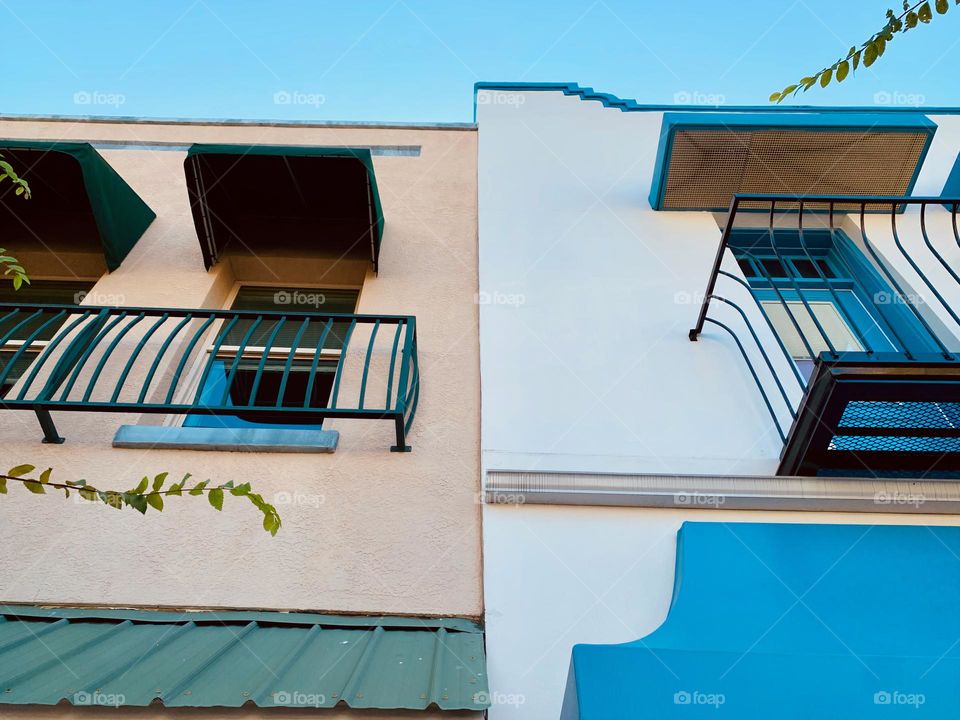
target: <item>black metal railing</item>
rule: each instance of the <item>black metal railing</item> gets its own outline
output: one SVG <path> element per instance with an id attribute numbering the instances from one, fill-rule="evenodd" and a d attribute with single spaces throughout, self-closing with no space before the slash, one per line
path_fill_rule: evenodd
<path id="1" fill-rule="evenodd" d="M 731 336 L 744 360 L 781 438 L 785 441 L 808 389 L 808 371 L 815 362 L 872 361 L 918 363 L 960 363 L 958 336 L 960 316 L 949 295 L 960 290 L 960 274 L 944 254 L 960 252 L 959 199 L 917 197 L 742 195 L 733 197 L 695 326 L 689 332 L 689 338 L 696 342 L 709 323 Z M 898 322 L 883 323 L 883 331 L 849 310 L 811 238 L 825 235 L 832 241 L 842 234 L 855 241 L 854 247 L 889 288 L 887 302 L 902 308 L 908 320 L 906 332 Z M 754 248 L 741 246 L 732 258 L 731 240 L 744 228 L 761 239 L 764 251 L 775 264 L 787 265 L 776 237 L 787 230 L 795 239 L 794 254 L 806 263 L 810 278 L 799 278 L 788 273 L 776 278 Z M 829 299 L 858 346 L 855 350 L 839 347 L 811 305 L 814 294 Z M 803 350 L 791 354 L 770 313 L 774 307 Z M 763 295 L 738 272 L 732 260 L 749 262 L 764 290 Z M 839 274 L 857 275 L 840 255 L 837 259 Z M 904 243 L 905 228 L 910 224 L 912 242 Z M 760 338 L 768 330 L 774 342 Z M 931 224 L 936 224 L 937 234 L 932 238 Z M 890 342 L 876 340 L 886 333 Z M 804 359 L 811 361 L 807 368 L 801 368 Z"/>
<path id="2" fill-rule="evenodd" d="M 396 451 L 410 450 L 405 440 L 415 417 L 419 396 L 420 380 L 415 317 L 405 316 L 162 308 L 0 304 L 0 387 L 8 388 L 0 402 L 1 408 L 32 410 L 37 414 L 47 442 L 63 442 L 51 418 L 51 411 L 78 411 L 238 417 L 254 422 L 318 425 L 326 418 L 388 419 L 395 423 Z"/>

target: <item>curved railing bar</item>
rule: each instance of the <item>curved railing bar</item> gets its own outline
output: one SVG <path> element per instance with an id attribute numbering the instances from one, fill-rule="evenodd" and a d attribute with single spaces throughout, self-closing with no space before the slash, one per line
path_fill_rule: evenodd
<path id="1" fill-rule="evenodd" d="M 787 277 L 793 287 L 814 325 L 826 344 L 829 351 L 835 358 L 840 358 L 835 348 L 809 304 L 794 277 L 788 272 L 786 272 Z M 786 270 L 787 266 L 780 252 L 776 242 L 774 225 L 775 219 L 775 209 L 776 201 L 772 200 L 770 205 L 769 226 L 770 244 L 782 267 Z M 811 351 L 811 359 L 816 359 L 816 357 Z"/>
<path id="2" fill-rule="evenodd" d="M 802 391 L 806 385 L 806 380 L 797 367 L 793 357 L 791 356 L 762 303 L 756 296 L 754 291 L 746 281 L 722 269 L 718 273 L 735 281 L 745 288 L 753 299 L 784 356 L 788 363 Z"/>
<path id="3" fill-rule="evenodd" d="M 303 407 L 307 409 L 310 405 L 310 400 L 317 373 L 318 366 L 326 339 L 332 328 L 333 320 L 331 317 L 326 323 L 317 342 L 305 392 Z"/>
<path id="4" fill-rule="evenodd" d="M 796 418 L 796 413 L 793 409 L 790 399 L 768 355 L 745 313 L 737 304 L 730 300 L 721 296 L 715 294 L 711 297 L 734 308 L 740 316 L 751 335 L 761 354 L 765 363 L 769 370 L 792 417 Z"/>
<path id="5" fill-rule="evenodd" d="M 358 404 L 359 408 L 363 410 L 364 404 L 368 375 L 372 353 L 376 337 L 380 326 L 380 322 L 376 322 L 372 330 L 365 357 L 364 367 L 362 375 Z"/>
<path id="6" fill-rule="evenodd" d="M 386 393 L 385 407 L 389 408 L 391 398 L 396 361 L 397 352 L 401 331 L 404 326 L 398 322 L 396 329 L 392 346 L 388 374 Z"/>
<path id="7" fill-rule="evenodd" d="M 140 313 L 123 327 L 117 334 L 105 350 L 92 374 L 82 398 L 82 402 L 88 401 L 106 363 L 116 347 L 126 334 L 145 317 L 144 313 Z"/>
<path id="8" fill-rule="evenodd" d="M 233 382 L 244 352 L 253 334 L 262 322 L 262 317 L 257 317 L 242 337 L 239 345 L 230 366 L 220 404 L 226 405 Z M 207 371 L 213 365 L 222 342 L 229 333 L 230 327 L 219 337 L 216 347 L 211 352 L 207 365 Z M 198 397 L 203 391 L 208 373 L 206 370 L 198 388 Z"/>
<path id="9" fill-rule="evenodd" d="M 925 215 L 926 205 L 922 205 L 920 213 L 920 223 L 921 231 L 924 242 L 941 265 L 950 275 L 959 286 L 960 284 L 960 277 L 949 265 L 939 252 L 935 248 L 930 240 L 927 232 Z M 937 297 L 957 324 L 960 325 L 960 319 L 949 306 L 945 304 L 942 298 Z"/>
<path id="10" fill-rule="evenodd" d="M 44 330 L 50 325 L 66 316 L 66 312 L 62 310 L 41 325 L 28 337 L 23 342 L 20 347 L 13 355 L 10 359 L 0 375 L 0 387 L 4 383 L 18 360 L 27 350 L 40 334 Z"/>
<path id="11" fill-rule="evenodd" d="M 350 323 L 345 335 L 337 365 L 334 378 L 334 384 L 331 394 L 330 407 L 335 408 L 337 407 L 342 371 L 346 358 L 349 342 L 357 324 L 355 320 Z"/>
<path id="12" fill-rule="evenodd" d="M 417 410 L 419 400 L 420 388 L 420 376 L 417 346 L 416 340 L 412 345 L 412 385 L 411 390 L 404 402 L 409 409 L 408 417 L 404 425 L 404 432 L 409 433 L 411 427 Z"/>
<path id="13" fill-rule="evenodd" d="M 786 436 L 782 428 L 778 418 L 761 383 L 754 367 L 737 335 L 726 325 L 708 316 L 704 320 L 718 326 L 727 331 L 734 340 L 740 350 L 742 356 L 746 362 L 757 387 L 772 419 L 779 435 L 782 441 L 786 443 Z"/>
<path id="14" fill-rule="evenodd" d="M 788 302 L 777 285 L 775 280 L 769 273 L 763 265 L 762 261 L 756 257 L 753 253 L 748 250 L 739 249 L 739 252 L 743 253 L 749 258 L 755 260 L 764 278 L 770 285 L 787 314 L 787 316 L 797 333 L 808 354 L 813 360 L 817 357 L 805 334 L 801 328 Z"/>
<path id="15" fill-rule="evenodd" d="M 147 392 L 160 364 L 160 360 L 164 355 L 174 338 L 193 318 L 193 313 L 187 313 L 179 323 L 170 332 L 164 340 L 153 359 L 146 377 L 143 382 L 143 386 L 140 390 L 140 394 L 137 398 L 137 403 L 141 403 L 147 398 Z M 120 390 L 126 377 L 127 369 L 124 367 L 124 375 L 117 384 L 117 387 L 109 401 L 115 403 L 120 395 Z M 165 312 L 161 317 L 161 322 L 153 327 L 157 328 L 170 316 Z M 150 329 L 149 335 L 153 335 L 153 329 Z"/>
<path id="16" fill-rule="evenodd" d="M 856 335 L 858 341 L 867 353 L 872 355 L 873 351 L 855 320 L 841 301 L 839 295 L 830 280 L 825 276 L 820 267 L 810 253 L 804 240 L 803 216 L 804 208 L 804 201 L 799 201 L 798 230 L 801 248 L 822 282 L 826 285 L 837 309 L 842 315 Z M 831 227 L 831 239 L 833 235 L 832 219 L 833 215 L 833 207 L 832 202 L 830 207 Z"/>
<path id="17" fill-rule="evenodd" d="M 196 345 L 209 326 L 218 318 L 215 314 L 211 314 L 195 333 L 192 337 L 180 359 L 172 377 L 165 399 L 165 404 L 170 404 L 181 377 L 184 368 Z"/>
<path id="18" fill-rule="evenodd" d="M 288 356 L 285 364 L 276 402 L 274 407 L 281 407 L 287 384 L 295 355 L 303 335 L 307 329 L 310 322 L 310 318 L 306 318 L 301 324 L 292 342 Z"/>
<path id="19" fill-rule="evenodd" d="M 38 310 L 10 328 L 0 339 L 0 347 L 6 344 L 10 339 L 19 329 L 33 320 L 43 315 L 43 310 Z"/>
<path id="20" fill-rule="evenodd" d="M 66 328 L 57 333 L 37 359 L 34 361 L 33 366 L 17 396 L 17 400 L 24 400 L 26 392 L 32 383 L 50 355 L 69 334 L 81 323 L 88 319 L 93 315 L 92 310 L 86 310 L 78 317 Z"/>
<path id="21" fill-rule="evenodd" d="M 258 365 L 247 406 L 251 408 L 255 406 L 256 397 L 268 359 L 270 350 L 286 320 L 287 319 L 283 318 L 276 322 L 272 330 L 262 351 L 261 359 Z"/>
<path id="22" fill-rule="evenodd" d="M 72 390 L 83 368 L 95 349 L 104 338 L 121 322 L 128 316 L 128 311 L 122 311 L 116 318 L 101 329 L 91 341 L 83 353 L 74 366 L 71 374 L 60 396 L 60 401 L 65 401 Z"/>
<path id="23" fill-rule="evenodd" d="M 883 272 L 896 292 L 899 298 L 912 312 L 935 342 L 940 347 L 945 359 L 952 359 L 949 352 L 932 330 L 913 304 L 909 302 L 902 288 L 893 275 L 881 260 L 868 238 L 865 229 L 865 212 L 866 202 L 860 202 L 860 229 L 864 244 L 874 260 Z M 908 359 L 914 359 L 907 346 L 898 335 L 898 339 Z M 896 234 L 896 205 L 893 205 L 894 211 L 892 215 L 892 228 Z"/>
<path id="24" fill-rule="evenodd" d="M 148 330 L 140 340 L 128 359 L 114 389 L 110 402 L 116 402 L 122 389 L 128 375 L 143 349 L 149 340 L 153 335 L 166 321 L 169 317 L 169 313 L 164 313 Z M 142 393 L 146 393 L 146 388 L 152 378 L 152 372 L 144 384 Z M 159 361 L 159 357 L 155 359 L 154 364 Z"/>

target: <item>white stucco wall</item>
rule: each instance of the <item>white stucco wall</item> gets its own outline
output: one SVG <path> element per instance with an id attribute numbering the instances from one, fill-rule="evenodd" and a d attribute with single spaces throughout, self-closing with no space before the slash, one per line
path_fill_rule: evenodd
<path id="1" fill-rule="evenodd" d="M 773 475 L 782 445 L 734 341 L 709 325 L 698 343 L 688 341 L 720 237 L 718 222 L 710 212 L 653 212 L 648 201 L 662 116 L 659 112 L 623 112 L 555 92 L 505 92 L 478 102 L 480 289 L 488 303 L 481 305 L 482 461 L 485 470 L 734 475 Z M 954 516 L 859 513 L 610 508 L 519 504 L 484 506 L 485 599 L 491 697 L 504 699 L 490 710 L 491 719 L 555 720 L 559 715 L 574 643 L 618 643 L 644 637 L 665 619 L 672 590 L 676 534 L 683 520 L 757 522 L 959 524 Z M 960 117 L 937 116 L 939 129 L 914 191 L 937 196 L 960 150 Z M 922 249 L 915 209 L 901 220 L 902 240 L 956 308 L 960 306 L 960 290 Z M 868 234 L 920 297 L 928 299 L 893 245 L 888 216 L 868 219 Z M 929 211 L 929 228 L 945 258 L 960 267 L 947 213 L 937 206 Z M 767 349 L 776 345 L 745 291 L 723 291 L 741 303 Z M 735 315 L 717 306 L 710 315 L 736 324 Z M 776 352 L 770 355 L 781 378 L 789 372 Z M 739 275 L 737 265 L 727 256 L 724 269 Z M 931 304 L 927 312 L 949 319 Z"/>
<path id="2" fill-rule="evenodd" d="M 483 397 L 483 464 L 488 469 L 758 474 L 775 472 L 782 443 L 735 343 L 719 328 L 708 326 L 698 343 L 690 343 L 686 332 L 694 325 L 721 233 L 711 212 L 653 212 L 648 201 L 662 117 L 660 112 L 623 112 L 557 92 L 507 92 L 478 103 L 479 154 L 480 289 L 488 303 L 480 306 Z M 915 193 L 938 195 L 960 149 L 960 116 L 935 116 L 939 127 Z M 930 208 L 930 224 L 948 261 L 960 262 L 946 210 Z M 873 218 L 867 230 L 885 255 L 910 278 L 908 265 L 893 248 L 888 219 Z M 766 347 L 775 348 L 774 341 L 746 293 L 728 281 L 722 291 L 740 301 Z M 960 289 L 928 253 L 916 251 L 917 259 L 952 299 L 960 300 Z M 732 310 L 715 305 L 710 314 L 738 328 L 756 366 L 763 363 Z M 921 240 L 916 218 L 903 220 L 904 243 L 914 251 Z M 770 355 L 782 377 L 788 373 L 778 352 Z M 777 412 L 789 429 L 785 406 L 775 398 Z M 740 274 L 730 256 L 725 269 Z M 787 384 L 788 396 L 796 398 L 796 387 Z"/>
<path id="3" fill-rule="evenodd" d="M 343 420 L 331 424 L 341 431 L 340 447 L 333 455 L 113 449 L 110 442 L 120 424 L 160 421 L 119 414 L 53 413 L 66 444 L 43 446 L 38 422 L 30 412 L 0 412 L 0 441 L 6 468 L 24 462 L 55 469 L 55 477 L 79 479 L 107 487 L 132 488 L 143 475 L 166 471 L 214 481 L 249 480 L 266 499 L 291 498 L 292 503 L 278 505 L 284 527 L 275 539 L 263 532 L 255 509 L 229 497 L 219 514 L 199 498 L 170 499 L 164 513 L 145 517 L 55 497 L 37 498 L 16 487 L 0 503 L 0 541 L 7 549 L 0 580 L 0 602 L 299 609 L 351 612 L 480 616 L 482 612 L 479 487 L 479 392 L 476 229 L 476 133 L 471 130 L 279 127 L 4 121 L 0 125 L 2 137 L 108 140 L 133 144 L 211 142 L 249 144 L 421 146 L 420 157 L 374 156 L 374 162 L 386 223 L 378 276 L 367 272 L 358 312 L 417 315 L 422 379 L 420 405 L 409 439 L 413 453 L 391 453 L 393 423 Z M 183 150 L 149 149 L 106 149 L 101 154 L 159 215 L 119 269 L 99 279 L 91 296 L 136 306 L 221 307 L 234 282 L 227 262 L 205 272 L 189 206 L 183 171 Z M 70 275 L 51 266 L 28 268 L 34 276 Z M 276 281 L 304 282 L 304 277 L 277 277 Z"/>

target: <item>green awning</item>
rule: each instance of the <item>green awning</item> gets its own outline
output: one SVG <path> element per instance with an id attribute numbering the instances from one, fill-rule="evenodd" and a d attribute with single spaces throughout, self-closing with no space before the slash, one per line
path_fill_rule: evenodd
<path id="1" fill-rule="evenodd" d="M 39 246 L 55 252 L 58 248 L 102 250 L 107 268 L 112 271 L 118 267 L 157 215 L 89 143 L 75 142 L 0 140 L 0 152 L 30 184 L 32 196 L 30 200 L 14 196 L 10 182 L 0 188 L 0 234 L 4 247 L 11 249 L 25 246 Z"/>
<path id="2" fill-rule="evenodd" d="M 467 619 L 348 616 L 270 612 L 173 612 L 48 608 L 0 605 L 0 705 L 54 705 L 64 700 L 74 705 L 143 707 L 160 701 L 166 707 L 238 707 L 251 703 L 259 707 L 362 708 L 422 710 L 429 708 L 482 711 L 488 706 L 483 630 Z"/>
<path id="3" fill-rule="evenodd" d="M 288 249 L 313 251 L 333 258 L 368 257 L 377 271 L 384 222 L 371 154 L 367 149 L 334 147 L 235 145 L 216 145 L 194 144 L 189 150 L 184 164 L 192 212 L 207 269 L 220 259 L 225 249 L 265 252 Z"/>

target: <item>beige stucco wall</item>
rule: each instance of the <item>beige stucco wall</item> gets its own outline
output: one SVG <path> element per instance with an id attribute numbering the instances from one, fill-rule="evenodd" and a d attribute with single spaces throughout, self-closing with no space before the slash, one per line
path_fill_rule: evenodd
<path id="1" fill-rule="evenodd" d="M 297 501 L 278 506 L 285 526 L 273 540 L 262 531 L 257 513 L 244 502 L 228 499 L 221 514 L 195 498 L 171 499 L 164 513 L 145 516 L 55 497 L 36 497 L 17 487 L 0 501 L 0 541 L 6 549 L 0 575 L 0 601 L 73 604 L 312 609 L 328 611 L 479 616 L 482 612 L 479 487 L 479 398 L 476 209 L 476 133 L 468 129 L 301 127 L 0 121 L 0 137 L 191 143 L 354 145 L 420 145 L 420 157 L 374 156 L 386 224 L 378 277 L 368 271 L 361 294 L 359 312 L 416 315 L 422 378 L 420 405 L 410 438 L 413 453 L 391 453 L 392 423 L 337 420 L 342 441 L 333 455 L 113 449 L 110 444 L 118 425 L 139 422 L 137 415 L 62 413 L 54 415 L 65 445 L 43 445 L 37 421 L 30 412 L 0 412 L 4 468 L 23 462 L 54 467 L 56 476 L 116 487 L 134 486 L 142 475 L 167 471 L 220 481 L 247 480 L 269 500 L 285 492 Z M 100 152 L 159 216 L 118 270 L 99 279 L 93 297 L 117 297 L 122 305 L 200 307 L 221 304 L 235 281 L 228 262 L 205 271 L 188 203 L 183 171 L 183 150 L 109 149 Z M 51 273 L 47 268 L 29 267 L 36 277 Z"/>

